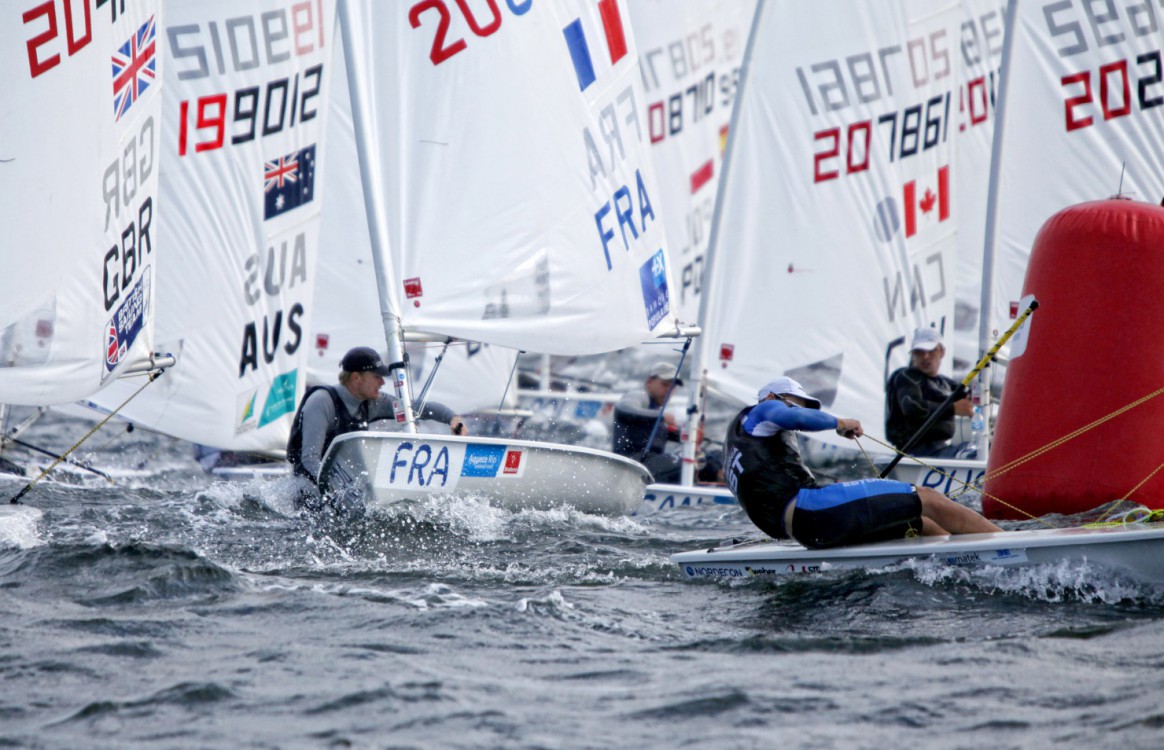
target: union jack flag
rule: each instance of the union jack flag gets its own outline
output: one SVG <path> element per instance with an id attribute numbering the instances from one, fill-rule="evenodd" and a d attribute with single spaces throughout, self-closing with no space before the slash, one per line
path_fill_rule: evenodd
<path id="1" fill-rule="evenodd" d="M 286 182 L 296 182 L 298 170 L 298 152 L 286 156 L 282 156 L 274 160 L 265 162 L 264 172 L 265 192 L 269 192 L 274 189 L 283 189 Z"/>
<path id="2" fill-rule="evenodd" d="M 115 119 L 119 120 L 142 95 L 156 78 L 156 30 L 155 17 L 151 16 L 112 56 L 112 71 Z"/>
<path id="3" fill-rule="evenodd" d="M 117 327 L 114 325 L 107 326 L 106 346 L 106 364 L 108 369 L 111 370 L 119 363 L 126 350 L 119 338 Z"/>

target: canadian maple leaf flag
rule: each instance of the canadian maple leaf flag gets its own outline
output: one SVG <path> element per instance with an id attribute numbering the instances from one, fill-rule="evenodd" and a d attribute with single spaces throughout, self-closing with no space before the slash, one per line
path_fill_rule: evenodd
<path id="1" fill-rule="evenodd" d="M 921 220 L 939 222 L 945 221 L 950 215 L 949 165 L 938 168 L 936 184 L 928 184 L 924 181 L 912 180 L 904 184 L 904 222 L 906 239 L 914 236 L 918 230 L 919 212 Z"/>

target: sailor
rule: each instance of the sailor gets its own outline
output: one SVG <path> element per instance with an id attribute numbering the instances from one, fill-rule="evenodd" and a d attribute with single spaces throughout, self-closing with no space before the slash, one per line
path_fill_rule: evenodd
<path id="1" fill-rule="evenodd" d="M 886 436 L 900 451 L 961 384 L 939 372 L 945 349 L 938 331 L 931 327 L 920 327 L 914 332 L 911 344 L 911 364 L 892 373 L 886 385 Z M 972 416 L 973 404 L 970 399 L 964 397 L 952 403 L 918 440 L 910 452 L 917 456 L 973 458 L 977 452 L 974 443 L 951 443 L 955 432 L 955 416 Z"/>
<path id="2" fill-rule="evenodd" d="M 822 411 L 820 401 L 808 395 L 798 381 L 780 376 L 758 391 L 759 404 L 743 409 L 728 426 L 724 469 L 728 486 L 755 525 L 773 538 L 792 538 L 809 548 L 823 548 L 916 536 L 1002 531 L 999 527 L 976 512 L 953 501 L 933 489 L 890 480 L 870 479 L 820 486 L 801 459 L 796 432 L 832 429 L 851 440 L 864 434 L 859 420 L 838 418 Z"/>
<path id="3" fill-rule="evenodd" d="M 668 449 L 668 442 L 678 442 L 682 439 L 680 427 L 672 415 L 664 412 L 661 421 L 659 415 L 673 386 L 684 385 L 675 365 L 665 362 L 658 362 L 651 367 L 642 389 L 629 392 L 623 396 L 613 410 L 612 451 L 640 462 L 650 471 L 655 482 L 664 483 L 676 483 L 680 481 L 682 460 L 679 454 Z M 719 452 L 703 452 L 702 448 L 697 458 L 698 470 L 696 478 L 705 483 L 722 482 L 721 462 Z M 656 435 L 648 450 L 647 444 L 653 430 Z M 698 442 L 702 443 L 702 428 Z"/>
<path id="4" fill-rule="evenodd" d="M 295 416 L 287 447 L 287 456 L 296 476 L 301 478 L 300 504 L 311 510 L 318 510 L 323 504 L 317 488 L 322 459 L 331 443 L 338 435 L 367 429 L 372 421 L 395 418 L 396 397 L 380 391 L 391 371 L 374 349 L 367 347 L 356 347 L 347 352 L 342 360 L 338 386 L 325 385 L 308 388 Z M 428 401 L 419 417 L 448 424 L 453 434 L 462 435 L 467 431 L 463 420 L 444 404 Z"/>
<path id="5" fill-rule="evenodd" d="M 637 460 L 648 468 L 656 482 L 673 483 L 679 481 L 681 470 L 681 456 L 667 451 L 667 441 L 680 441 L 680 430 L 673 415 L 664 413 L 651 445 L 647 445 L 668 394 L 674 385 L 683 386 L 675 365 L 665 362 L 658 362 L 651 367 L 642 389 L 626 393 L 615 406 L 613 414 L 612 452 Z"/>

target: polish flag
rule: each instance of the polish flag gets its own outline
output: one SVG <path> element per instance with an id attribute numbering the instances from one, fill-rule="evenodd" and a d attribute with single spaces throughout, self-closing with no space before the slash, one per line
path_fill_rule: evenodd
<path id="1" fill-rule="evenodd" d="M 919 217 L 924 222 L 943 222 L 950 217 L 949 165 L 938 168 L 936 185 L 925 181 L 912 180 L 904 184 L 904 222 L 906 239 L 914 236 L 918 230 Z"/>

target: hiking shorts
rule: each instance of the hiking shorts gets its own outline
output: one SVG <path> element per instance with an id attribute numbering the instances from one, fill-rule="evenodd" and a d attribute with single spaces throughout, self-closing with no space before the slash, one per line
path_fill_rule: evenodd
<path id="1" fill-rule="evenodd" d="M 921 501 L 913 485 L 892 480 L 868 479 L 835 484 L 815 489 L 803 489 L 798 492 L 792 520 L 792 537 L 805 547 L 817 549 L 903 538 L 921 533 Z"/>

